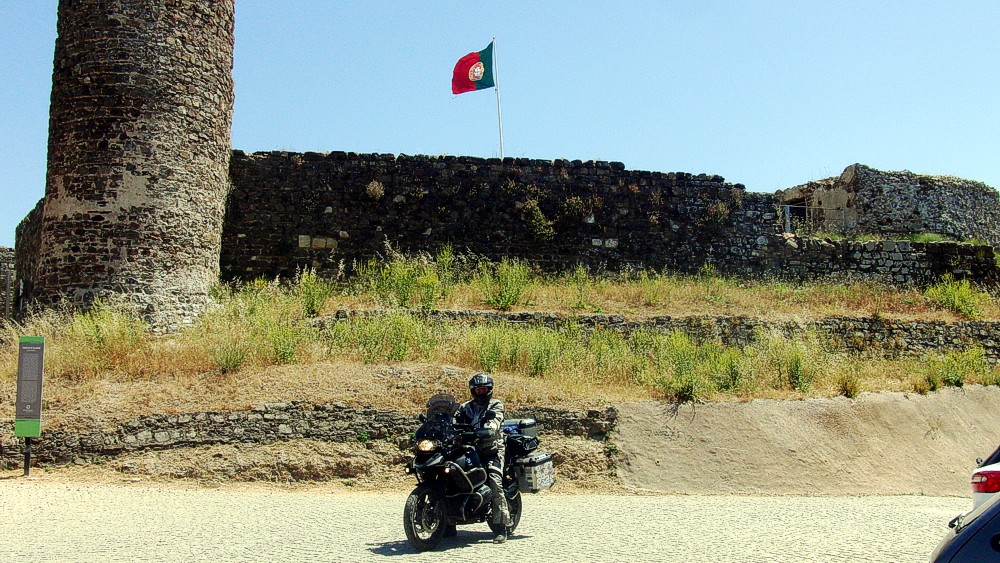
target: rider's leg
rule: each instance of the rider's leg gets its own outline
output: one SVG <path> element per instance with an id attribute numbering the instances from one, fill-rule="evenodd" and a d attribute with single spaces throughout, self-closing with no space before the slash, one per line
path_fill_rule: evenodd
<path id="1" fill-rule="evenodd" d="M 493 493 L 492 509 L 493 523 L 502 523 L 506 526 L 510 526 L 510 519 L 509 508 L 502 484 L 503 466 L 502 462 L 503 458 L 502 450 L 498 455 L 488 461 L 487 468 L 489 485 Z"/>

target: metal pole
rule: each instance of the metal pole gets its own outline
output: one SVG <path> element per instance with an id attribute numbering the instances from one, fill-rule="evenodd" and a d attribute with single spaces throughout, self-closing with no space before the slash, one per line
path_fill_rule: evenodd
<path id="1" fill-rule="evenodd" d="M 499 78 L 497 59 L 498 59 L 495 43 L 495 35 L 492 40 L 493 42 L 493 54 L 494 74 L 495 88 L 497 100 L 500 147 L 500 154 L 502 160 L 504 156 L 501 109 L 500 99 Z"/>
<path id="2" fill-rule="evenodd" d="M 29 476 L 30 470 L 31 445 L 32 441 L 32 437 L 25 437 L 24 459 L 24 463 L 23 476 Z"/>

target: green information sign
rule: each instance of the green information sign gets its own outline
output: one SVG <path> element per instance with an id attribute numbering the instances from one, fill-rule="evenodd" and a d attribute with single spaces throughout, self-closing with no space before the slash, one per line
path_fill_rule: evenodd
<path id="1" fill-rule="evenodd" d="M 17 391 L 15 421 L 15 437 L 35 438 L 40 437 L 41 431 L 42 387 L 42 379 L 44 360 L 44 337 L 21 337 L 19 341 L 19 349 Z"/>

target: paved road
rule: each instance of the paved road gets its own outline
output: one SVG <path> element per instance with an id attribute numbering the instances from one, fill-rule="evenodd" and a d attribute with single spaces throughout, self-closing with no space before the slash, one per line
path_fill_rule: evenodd
<path id="1" fill-rule="evenodd" d="M 713 561 L 887 561 L 926 561 L 951 517 L 970 508 L 969 499 L 913 496 L 879 497 L 742 497 L 561 495 L 546 493 L 525 497 L 525 517 L 515 535 L 503 546 L 494 545 L 487 526 L 460 528 L 458 537 L 444 542 L 439 553 L 416 553 L 407 545 L 400 520 L 405 494 L 386 494 L 158 488 L 141 485 L 79 485 L 13 479 L 0 482 L 0 561 L 472 561 L 486 561 L 501 554 L 515 561 Z"/>

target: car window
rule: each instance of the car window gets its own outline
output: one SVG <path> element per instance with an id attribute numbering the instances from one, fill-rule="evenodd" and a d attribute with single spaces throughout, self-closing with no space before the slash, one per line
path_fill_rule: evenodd
<path id="1" fill-rule="evenodd" d="M 983 460 L 985 461 L 978 466 L 981 467 L 998 463 L 1000 463 L 1000 446 L 992 454 Z"/>

